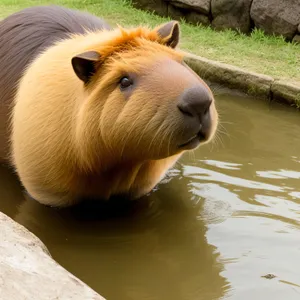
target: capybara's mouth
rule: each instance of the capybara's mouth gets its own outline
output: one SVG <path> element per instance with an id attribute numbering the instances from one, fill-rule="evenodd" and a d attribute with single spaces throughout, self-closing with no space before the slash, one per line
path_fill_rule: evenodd
<path id="1" fill-rule="evenodd" d="M 193 136 L 187 141 L 182 144 L 181 144 L 178 146 L 179 148 L 192 149 L 196 148 L 201 142 L 206 140 L 207 139 L 205 133 L 204 133 L 201 131 L 198 132 L 198 133 Z"/>

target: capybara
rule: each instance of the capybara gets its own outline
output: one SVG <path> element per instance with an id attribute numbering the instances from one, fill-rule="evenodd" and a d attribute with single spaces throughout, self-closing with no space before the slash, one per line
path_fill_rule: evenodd
<path id="1" fill-rule="evenodd" d="M 184 53 L 177 48 L 180 37 L 179 22 L 171 21 L 151 29 L 145 26 L 133 28 L 111 27 L 101 19 L 89 14 L 57 6 L 39 6 L 25 9 L 4 19 L 0 24 L 0 66 L 1 134 L 3 134 L 3 146 L 2 156 L 6 156 L 18 175 L 23 186 L 32 197 L 42 204 L 59 207 L 70 206 L 85 198 L 109 200 L 112 196 L 124 196 L 130 199 L 137 199 L 151 191 L 186 150 L 190 151 L 211 140 L 215 134 L 218 122 L 218 116 L 212 92 L 200 77 L 184 64 Z"/>

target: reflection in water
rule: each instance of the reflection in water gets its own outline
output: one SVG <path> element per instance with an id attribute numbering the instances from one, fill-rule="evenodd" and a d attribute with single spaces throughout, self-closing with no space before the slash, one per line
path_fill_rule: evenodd
<path id="1" fill-rule="evenodd" d="M 219 254 L 214 247 L 208 244 L 205 237 L 206 229 L 205 223 L 197 218 L 197 214 L 200 209 L 201 202 L 196 205 L 187 201 L 186 180 L 182 178 L 181 183 L 171 189 L 167 184 L 161 186 L 157 192 L 143 201 L 125 205 L 116 212 L 114 204 L 98 206 L 90 204 L 83 205 L 70 209 L 58 210 L 43 206 L 30 199 L 22 199 L 7 194 L 1 206 L 1 210 L 11 215 L 16 221 L 25 226 L 41 238 L 57 261 L 108 299 L 187 299 L 195 300 L 204 295 L 209 299 L 220 299 L 227 287 L 227 281 L 219 274 L 223 269 L 222 265 L 218 260 Z M 1 193 L 6 188 L 1 181 Z"/>
<path id="2" fill-rule="evenodd" d="M 50 209 L 24 197 L 15 177 L 4 168 L 0 169 L 0 188 L 1 198 L 0 209 L 28 228 L 43 240 L 56 260 L 108 299 L 132 300 L 139 299 L 187 300 L 216 299 L 300 299 L 300 184 L 300 171 L 299 158 L 300 140 L 295 139 L 300 131 L 300 121 L 298 112 L 275 105 L 270 105 L 244 97 L 220 95 L 217 100 L 226 134 L 222 134 L 222 143 L 212 146 L 208 145 L 197 150 L 194 155 L 185 155 L 161 185 L 147 197 L 133 203 L 92 206 L 88 204 L 65 210 Z M 266 274 L 276 275 L 273 279 L 265 279 Z"/>

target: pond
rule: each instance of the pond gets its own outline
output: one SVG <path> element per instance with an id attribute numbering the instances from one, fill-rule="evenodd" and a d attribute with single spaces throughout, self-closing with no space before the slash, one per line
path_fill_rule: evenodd
<path id="1" fill-rule="evenodd" d="M 115 209 L 111 207 L 94 207 L 83 206 L 63 211 L 45 207 L 25 197 L 15 176 L 4 167 L 0 168 L 0 210 L 7 214 L 34 233 L 45 243 L 54 258 L 64 267 L 89 285 L 108 300 L 134 300 L 147 299 L 151 300 L 272 299 L 300 299 L 300 122 L 299 113 L 293 109 L 235 94 L 230 94 L 221 91 L 216 98 L 221 115 L 220 141 L 200 148 L 192 154 L 185 155 L 171 171 L 167 178 L 148 196 L 133 204 Z"/>

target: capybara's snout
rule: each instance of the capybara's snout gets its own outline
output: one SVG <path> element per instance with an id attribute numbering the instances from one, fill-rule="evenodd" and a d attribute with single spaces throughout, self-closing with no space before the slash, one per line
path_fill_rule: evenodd
<path id="1" fill-rule="evenodd" d="M 185 89 L 180 96 L 177 104 L 177 108 L 179 109 L 183 124 L 184 129 L 182 136 L 182 142 L 178 147 L 190 148 L 194 148 L 199 144 L 209 139 L 212 133 L 212 129 L 213 123 L 212 116 L 214 107 L 214 103 L 213 97 L 208 88 L 201 83 L 196 85 Z"/>

